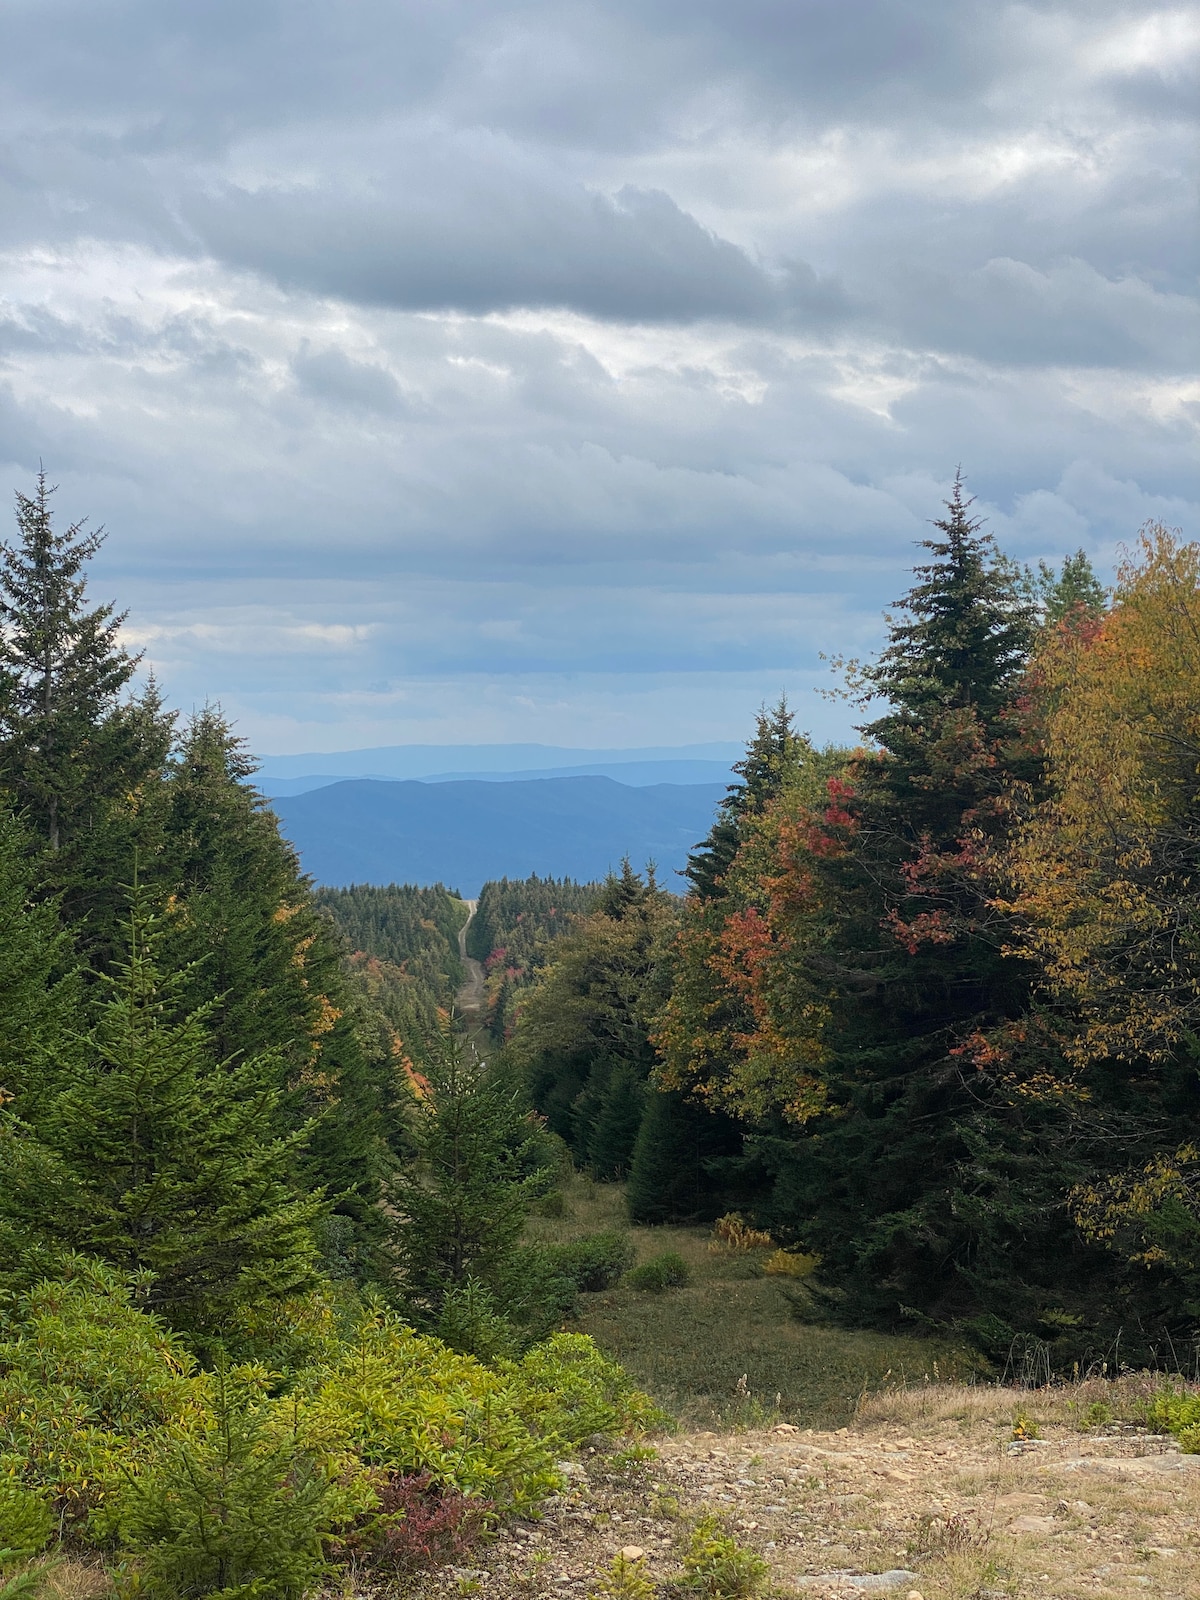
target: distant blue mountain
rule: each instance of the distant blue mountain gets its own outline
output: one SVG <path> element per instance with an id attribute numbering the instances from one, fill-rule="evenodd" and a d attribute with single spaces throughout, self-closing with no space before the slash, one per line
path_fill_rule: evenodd
<path id="1" fill-rule="evenodd" d="M 683 886 L 677 875 L 691 850 L 708 832 L 725 784 L 628 786 L 601 775 L 494 782 L 475 780 L 440 782 L 351 780 L 272 801 L 283 831 L 299 851 L 303 868 L 321 884 L 378 883 L 450 884 L 472 898 L 485 881 L 502 877 L 569 876 L 583 881 L 601 878 L 627 854 L 639 870 L 652 858 L 666 887 L 679 891 Z"/>
<path id="2" fill-rule="evenodd" d="M 690 785 L 716 783 L 728 784 L 733 777 L 731 761 L 696 759 L 665 759 L 615 762 L 598 761 L 570 766 L 513 770 L 449 771 L 415 775 L 421 782 L 435 783 L 473 779 L 490 782 L 509 782 L 553 777 L 604 776 L 623 784 L 642 786 L 661 784 Z M 344 781 L 343 775 L 313 773 L 297 776 L 275 776 L 259 772 L 254 778 L 254 786 L 269 797 L 294 796 Z M 358 778 L 382 778 L 385 774 L 365 772 L 349 775 Z"/>
<path id="3" fill-rule="evenodd" d="M 641 763 L 663 761 L 714 761 L 729 765 L 744 753 L 741 744 L 725 741 L 686 745 L 602 749 L 561 747 L 537 744 L 480 745 L 402 745 L 333 752 L 267 756 L 259 757 L 261 779 L 308 780 L 313 777 L 378 778 L 397 780 L 433 777 L 462 777 L 486 774 L 592 772 L 616 763 Z"/>

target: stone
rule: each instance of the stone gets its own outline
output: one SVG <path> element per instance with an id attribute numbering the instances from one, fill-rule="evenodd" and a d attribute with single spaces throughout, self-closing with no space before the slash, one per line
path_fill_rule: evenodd
<path id="1" fill-rule="evenodd" d="M 629 1562 L 634 1562 L 642 1560 L 645 1554 L 644 1549 L 635 1545 L 627 1545 L 620 1550 L 619 1554 L 622 1559 Z"/>
<path id="2" fill-rule="evenodd" d="M 881 1593 L 903 1589 L 919 1576 L 908 1569 L 894 1569 L 880 1574 L 850 1574 L 843 1572 L 833 1572 L 796 1579 L 797 1586 L 803 1588 L 824 1587 L 836 1582 L 843 1590 L 859 1593 Z"/>
<path id="3" fill-rule="evenodd" d="M 1021 1533 L 1037 1533 L 1041 1534 L 1054 1532 L 1057 1526 L 1054 1517 L 1030 1515 L 1024 1515 L 1018 1517 L 1009 1524 L 1010 1531 Z"/>
<path id="4" fill-rule="evenodd" d="M 770 1431 L 775 1434 L 795 1434 L 800 1430 L 794 1425 L 785 1423 L 781 1423 L 774 1426 Z"/>

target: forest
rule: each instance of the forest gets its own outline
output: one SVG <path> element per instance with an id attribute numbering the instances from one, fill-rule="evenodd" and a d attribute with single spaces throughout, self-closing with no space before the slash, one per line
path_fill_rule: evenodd
<path id="1" fill-rule="evenodd" d="M 845 1324 L 949 1334 L 1002 1363 L 1018 1341 L 1034 1341 L 1050 1369 L 1065 1373 L 1106 1361 L 1174 1365 L 1192 1352 L 1200 1306 L 1200 1096 L 1196 1032 L 1200 987 L 1195 885 L 1200 829 L 1200 549 L 1159 525 L 1146 526 L 1106 592 L 1081 551 L 1056 570 L 1020 568 L 995 547 L 958 483 L 874 662 L 839 662 L 844 693 L 862 712 L 858 747 L 815 749 L 784 702 L 763 713 L 711 832 L 692 854 L 682 901 L 626 871 L 564 939 L 519 1008 L 504 1051 L 548 1124 L 597 1177 L 627 1176 L 631 1215 L 644 1222 L 713 1218 L 732 1209 L 820 1266 L 796 1301 L 798 1314 Z"/>
<path id="2" fill-rule="evenodd" d="M 799 1321 L 952 1340 L 994 1370 L 1021 1340 L 1035 1343 L 1049 1371 L 1186 1364 L 1200 1313 L 1200 956 L 1194 883 L 1200 827 L 1200 549 L 1159 525 L 1144 528 L 1108 592 L 1081 554 L 1030 572 L 999 552 L 957 484 L 874 661 L 837 664 L 862 719 L 855 747 L 816 749 L 785 702 L 763 712 L 681 895 L 627 862 L 596 885 L 541 878 L 484 885 L 465 946 L 487 973 L 486 1019 L 471 1039 L 453 1018 L 466 905 L 444 887 L 312 888 L 253 781 L 253 760 L 216 707 L 179 719 L 121 641 L 122 615 L 86 592 L 99 535 L 55 524 L 51 486 L 39 479 L 0 561 L 0 1487 L 0 1581 L 14 1600 L 63 1552 L 84 1552 L 138 1595 L 299 1596 L 340 1569 L 386 1584 L 456 1557 L 477 1534 L 562 1486 L 561 1459 L 595 1436 L 637 1441 L 663 1415 L 575 1320 L 582 1300 L 620 1282 L 631 1264 L 627 1236 L 611 1226 L 557 1241 L 538 1231 L 577 1172 L 612 1187 L 637 1224 L 712 1224 L 768 1241 L 795 1270 L 789 1303 Z"/>

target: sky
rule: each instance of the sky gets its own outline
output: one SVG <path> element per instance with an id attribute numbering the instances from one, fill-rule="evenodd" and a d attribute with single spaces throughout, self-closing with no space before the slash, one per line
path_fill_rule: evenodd
<path id="1" fill-rule="evenodd" d="M 1199 537 L 1196 431 L 1200 402 L 1195 189 L 1200 8 L 1095 0 L 1010 5 L 1001 0 L 230 0 L 0 0 L 0 485 L 27 490 L 44 460 L 61 518 L 106 526 L 92 593 L 130 608 L 126 631 L 176 706 L 218 701 L 260 752 L 517 740 L 579 746 L 658 745 L 743 737 L 759 704 L 785 691 L 816 737 L 845 737 L 854 713 L 815 692 L 833 682 L 825 656 L 872 652 L 958 465 L 1004 550 L 1031 562 L 1086 548 L 1104 575 L 1150 517 Z"/>

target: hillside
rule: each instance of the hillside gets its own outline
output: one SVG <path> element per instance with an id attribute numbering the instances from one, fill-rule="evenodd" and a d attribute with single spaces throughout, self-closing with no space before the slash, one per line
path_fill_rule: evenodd
<path id="1" fill-rule="evenodd" d="M 673 888 L 690 850 L 707 831 L 725 788 L 722 784 L 628 786 L 597 776 L 494 783 L 474 780 L 439 783 L 351 780 L 272 802 L 284 832 L 298 850 L 305 871 L 321 884 L 410 882 L 416 884 L 452 883 L 466 896 L 475 897 L 485 880 L 562 875 L 584 881 L 601 878 L 627 854 L 637 866 L 654 859 L 664 882 Z"/>

